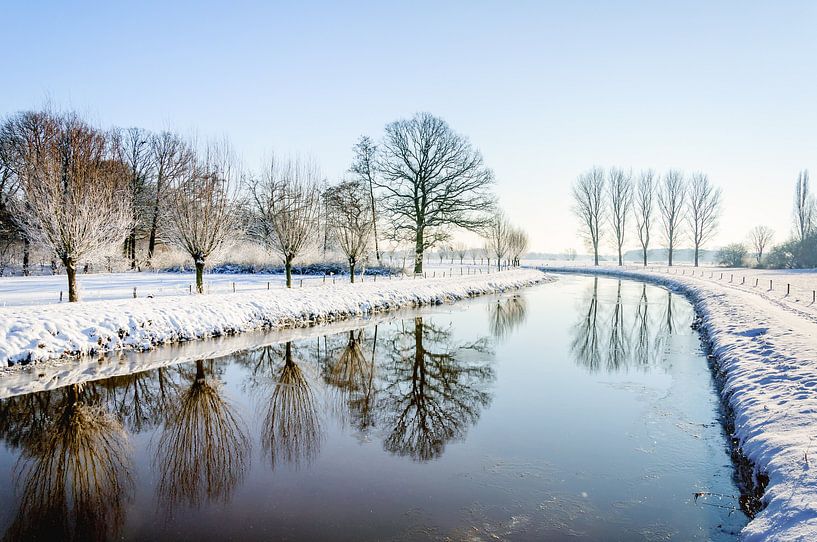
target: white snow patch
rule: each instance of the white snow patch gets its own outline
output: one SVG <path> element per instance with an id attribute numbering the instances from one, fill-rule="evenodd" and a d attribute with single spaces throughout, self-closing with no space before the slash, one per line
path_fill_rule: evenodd
<path id="1" fill-rule="evenodd" d="M 0 364 L 14 364 L 24 360 L 39 361 L 62 357 L 125 350 L 148 350 L 158 345 L 242 333 L 253 329 L 295 327 L 376 313 L 403 307 L 439 304 L 484 294 L 517 288 L 548 280 L 542 272 L 530 269 L 520 269 L 498 273 L 460 276 L 439 279 L 395 279 L 355 284 L 330 284 L 310 288 L 282 289 L 231 294 L 172 296 L 160 298 L 86 302 L 0 309 Z"/>

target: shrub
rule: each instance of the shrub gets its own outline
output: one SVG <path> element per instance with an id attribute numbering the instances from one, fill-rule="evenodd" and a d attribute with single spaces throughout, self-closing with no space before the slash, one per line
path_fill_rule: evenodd
<path id="1" fill-rule="evenodd" d="M 720 249 L 717 255 L 717 259 L 720 264 L 730 267 L 740 267 L 744 265 L 743 262 L 748 253 L 746 246 L 740 243 L 733 243 Z"/>

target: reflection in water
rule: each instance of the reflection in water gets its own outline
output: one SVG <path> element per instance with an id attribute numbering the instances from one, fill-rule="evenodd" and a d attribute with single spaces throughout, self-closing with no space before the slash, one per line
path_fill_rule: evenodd
<path id="1" fill-rule="evenodd" d="M 604 359 L 607 372 L 614 372 L 632 367 L 646 369 L 663 357 L 663 350 L 668 338 L 679 326 L 676 300 L 669 291 L 660 292 L 666 301 L 659 305 L 649 303 L 647 284 L 640 285 L 640 296 L 633 307 L 623 302 L 622 281 L 617 281 L 610 303 L 602 300 L 607 298 L 599 292 L 599 280 L 595 277 L 586 297 L 586 309 L 580 312 L 582 316 L 573 328 L 571 352 L 576 362 L 592 372 L 600 371 Z"/>
<path id="2" fill-rule="evenodd" d="M 388 342 L 388 361 L 384 368 L 384 387 L 379 409 L 384 417 L 384 425 L 389 432 L 384 443 L 385 449 L 396 454 L 409 456 L 416 460 L 428 460 L 437 458 L 442 454 L 446 443 L 454 439 L 462 438 L 470 425 L 476 422 L 482 409 L 490 403 L 491 396 L 485 388 L 495 379 L 487 341 L 483 339 L 460 345 L 454 343 L 451 329 L 424 322 L 423 317 L 415 317 L 411 329 L 404 329 L 395 333 Z"/>
<path id="3" fill-rule="evenodd" d="M 598 317 L 598 278 L 594 276 L 591 294 L 588 300 L 587 310 L 582 313 L 582 317 L 574 328 L 574 336 L 571 343 L 571 351 L 578 363 L 582 364 L 589 370 L 595 372 L 600 368 L 601 356 L 600 335 Z"/>
<path id="4" fill-rule="evenodd" d="M 520 293 L 512 296 L 499 299 L 495 302 L 488 305 L 489 309 L 489 325 L 492 336 L 497 339 L 505 339 L 518 327 L 523 324 L 526 318 L 527 310 L 525 298 Z"/>
<path id="5" fill-rule="evenodd" d="M 272 392 L 266 403 L 266 408 L 261 439 L 264 451 L 268 454 L 273 468 L 281 461 L 297 465 L 303 461 L 308 463 L 317 456 L 322 438 L 318 405 L 309 381 L 300 366 L 294 362 L 291 342 L 287 342 L 283 348 L 283 354 L 277 353 L 275 347 L 266 347 L 258 351 L 260 363 L 256 364 L 257 370 L 267 375 L 266 386 L 273 385 Z M 283 364 L 278 368 L 275 360 L 283 357 Z"/>
<path id="6" fill-rule="evenodd" d="M 15 469 L 15 484 L 21 493 L 18 513 L 4 538 L 10 540 L 47 539 L 76 540 L 102 540 L 116 536 L 124 520 L 123 506 L 132 493 L 131 450 L 122 424 L 98 403 L 90 388 L 73 385 L 51 393 L 26 396 L 7 401 L 6 407 L 19 408 L 18 414 L 37 420 L 28 428 L 21 442 L 22 451 Z"/>
<path id="7" fill-rule="evenodd" d="M 349 414 L 350 424 L 363 434 L 374 426 L 374 403 L 376 395 L 374 359 L 377 343 L 378 326 L 374 326 L 374 334 L 370 354 L 364 353 L 365 343 L 365 334 L 363 329 L 349 332 L 348 338 L 336 359 L 332 358 L 325 373 L 324 379 L 336 393 L 337 398 L 341 404 L 339 409 L 341 417 L 345 421 L 345 411 Z"/>
<path id="8" fill-rule="evenodd" d="M 221 383 L 214 375 L 213 362 L 206 362 L 210 366 L 205 370 L 205 361 L 200 360 L 195 363 L 195 374 L 186 376 L 193 381 L 180 391 L 171 405 L 157 448 L 154 463 L 160 475 L 157 491 L 160 504 L 170 512 L 178 505 L 184 504 L 193 506 L 205 501 L 227 502 L 233 491 L 243 478 L 248 466 L 250 443 L 246 427 L 233 406 L 222 396 Z"/>

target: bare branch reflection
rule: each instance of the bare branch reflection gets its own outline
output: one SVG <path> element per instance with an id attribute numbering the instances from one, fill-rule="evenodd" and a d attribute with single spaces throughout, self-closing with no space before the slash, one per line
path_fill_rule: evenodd
<path id="1" fill-rule="evenodd" d="M 601 365 L 601 354 L 600 335 L 598 318 L 599 314 L 598 301 L 598 277 L 593 277 L 593 284 L 587 302 L 587 308 L 582 317 L 574 328 L 574 335 L 571 345 L 571 350 L 577 362 L 593 372 L 598 371 Z"/>
<path id="2" fill-rule="evenodd" d="M 195 373 L 192 377 L 192 383 L 180 392 L 171 408 L 163 429 L 154 460 L 154 464 L 160 474 L 158 493 L 160 505 L 171 513 L 179 505 L 195 506 L 204 501 L 227 502 L 234 490 L 242 480 L 248 468 L 250 445 L 247 428 L 235 409 L 222 395 L 221 382 L 214 376 L 213 361 L 208 363 L 209 368 L 205 371 L 205 361 L 200 360 L 195 363 Z"/>
<path id="3" fill-rule="evenodd" d="M 369 355 L 364 351 L 365 343 L 365 333 L 363 329 L 349 332 L 348 339 L 343 346 L 339 355 L 328 364 L 324 378 L 336 393 L 336 398 L 340 403 L 340 417 L 345 421 L 349 421 L 352 426 L 362 433 L 374 426 L 375 376 L 375 365 L 374 360 L 377 344 L 378 325 L 375 325 L 371 349 Z M 345 416 L 347 412 L 351 419 L 347 420 Z"/>
<path id="4" fill-rule="evenodd" d="M 659 293 L 666 301 L 650 303 L 648 296 L 649 287 L 645 284 L 640 285 L 640 290 L 636 303 L 627 303 L 629 293 L 623 292 L 625 281 L 616 281 L 614 293 L 606 289 L 604 294 L 611 293 L 611 301 L 601 302 L 607 298 L 600 293 L 601 284 L 612 286 L 612 281 L 601 282 L 595 276 L 584 300 L 587 307 L 573 329 L 571 352 L 576 362 L 591 372 L 602 371 L 602 360 L 606 359 L 605 371 L 613 372 L 635 368 L 647 371 L 667 358 L 663 348 L 669 336 L 676 332 L 679 327 L 691 323 L 691 311 L 683 308 L 668 290 Z"/>
<path id="5" fill-rule="evenodd" d="M 15 484 L 21 492 L 19 510 L 4 538 L 8 540 L 103 540 L 117 536 L 124 522 L 124 503 L 129 499 L 133 489 L 131 451 L 127 435 L 119 420 L 102 407 L 91 393 L 78 384 L 48 394 L 46 401 L 61 395 L 48 410 L 32 414 L 34 418 L 45 421 L 26 435 L 14 474 Z M 28 406 L 35 406 L 28 396 L 25 400 Z"/>
<path id="6" fill-rule="evenodd" d="M 499 340 L 507 338 L 510 334 L 526 320 L 527 314 L 527 308 L 525 298 L 521 295 L 517 294 L 510 297 L 499 299 L 494 303 L 489 304 L 489 325 L 492 336 Z"/>
<path id="7" fill-rule="evenodd" d="M 388 343 L 389 360 L 385 367 L 383 396 L 378 406 L 389 432 L 384 441 L 386 451 L 423 461 L 434 459 L 442 455 L 446 444 L 451 440 L 463 438 L 468 428 L 477 421 L 482 409 L 490 403 L 491 395 L 486 389 L 495 377 L 487 341 L 483 339 L 467 344 L 454 344 L 451 330 L 424 321 L 423 317 L 415 317 L 412 327 L 395 333 Z"/>
<path id="8" fill-rule="evenodd" d="M 274 386 L 267 404 L 262 433 L 262 445 L 269 456 L 273 469 L 280 461 L 297 465 L 303 462 L 311 462 L 318 454 L 322 438 L 322 432 L 318 404 L 309 381 L 299 365 L 293 359 L 292 342 L 287 342 L 284 347 L 283 364 L 274 374 Z M 273 347 L 266 347 L 269 349 L 264 355 L 271 359 Z"/>

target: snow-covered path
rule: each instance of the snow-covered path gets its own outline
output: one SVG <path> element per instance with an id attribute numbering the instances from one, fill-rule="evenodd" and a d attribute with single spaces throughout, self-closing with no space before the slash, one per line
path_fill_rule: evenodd
<path id="1" fill-rule="evenodd" d="M 309 288 L 277 289 L 240 293 L 174 296 L 150 299 L 133 299 L 0 308 L 0 365 L 13 364 L 24 360 L 39 361 L 63 356 L 122 350 L 147 350 L 159 345 L 217 336 L 230 335 L 261 328 L 295 327 L 381 312 L 402 307 L 436 304 L 519 287 L 547 280 L 542 272 L 530 269 L 440 278 L 419 279 L 394 277 L 384 280 L 353 284 L 328 284 Z"/>
<path id="2" fill-rule="evenodd" d="M 768 290 L 740 280 L 711 280 L 707 271 L 704 276 L 690 276 L 690 270 L 669 274 L 657 269 L 639 270 L 615 268 L 543 267 L 548 272 L 591 273 L 625 277 L 660 284 L 686 295 L 695 306 L 702 319 L 702 327 L 712 344 L 712 350 L 725 377 L 724 393 L 735 414 L 735 433 L 743 452 L 754 464 L 757 472 L 769 477 L 764 496 L 765 509 L 747 525 L 742 534 L 745 540 L 817 540 L 817 316 L 810 303 L 779 296 Z"/>

